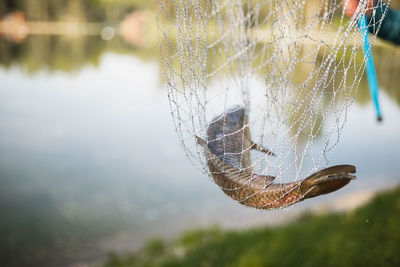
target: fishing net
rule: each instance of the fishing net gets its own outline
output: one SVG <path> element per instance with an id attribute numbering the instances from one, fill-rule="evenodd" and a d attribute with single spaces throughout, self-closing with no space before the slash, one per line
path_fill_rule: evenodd
<path id="1" fill-rule="evenodd" d="M 246 124 L 249 128 L 254 142 L 274 152 L 275 156 L 251 150 L 251 168 L 255 173 L 273 175 L 280 181 L 301 179 L 328 165 L 334 148 L 337 144 L 349 110 L 364 72 L 366 60 L 369 54 L 363 52 L 363 38 L 357 22 L 368 9 L 373 13 L 384 5 L 380 1 L 373 7 L 368 7 L 367 1 L 361 1 L 355 14 L 350 18 L 345 15 L 343 10 L 349 1 L 332 0 L 176 0 L 160 2 L 160 11 L 158 17 L 161 59 L 168 92 L 171 113 L 181 145 L 195 166 L 210 174 L 203 148 L 196 139 L 196 135 L 207 142 L 212 142 L 206 132 L 212 122 L 235 109 L 244 108 L 247 116 Z M 378 20 L 373 17 L 369 20 L 369 29 L 376 34 L 379 30 L 383 17 Z M 376 37 L 371 34 L 370 41 L 373 45 Z M 243 153 L 248 153 L 250 147 L 243 147 Z M 224 138 L 224 132 L 216 138 Z M 384 3 L 389 6 L 390 1 Z"/>

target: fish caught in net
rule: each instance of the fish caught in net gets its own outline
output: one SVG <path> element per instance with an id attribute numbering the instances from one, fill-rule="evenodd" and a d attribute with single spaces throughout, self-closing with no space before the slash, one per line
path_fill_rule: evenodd
<path id="1" fill-rule="evenodd" d="M 193 164 L 211 176 L 213 180 L 228 196 L 244 205 L 264 209 L 284 207 L 305 199 L 334 191 L 348 184 L 354 177 L 355 167 L 350 165 L 328 166 L 333 149 L 337 144 L 359 84 L 364 72 L 366 61 L 369 55 L 363 52 L 362 45 L 363 38 L 358 27 L 358 22 L 367 10 L 375 10 L 391 3 L 379 1 L 371 8 L 368 1 L 361 1 L 353 17 L 346 17 L 344 11 L 349 0 L 309 0 L 299 1 L 277 0 L 161 0 L 158 18 L 161 57 L 173 121 L 182 146 Z M 376 35 L 384 16 L 377 20 L 371 15 L 368 26 Z M 371 34 L 371 43 L 375 42 L 375 36 Z"/>

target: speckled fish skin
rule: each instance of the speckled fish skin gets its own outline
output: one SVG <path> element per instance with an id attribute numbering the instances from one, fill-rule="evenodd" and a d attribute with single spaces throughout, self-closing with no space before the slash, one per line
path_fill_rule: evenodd
<path id="1" fill-rule="evenodd" d="M 213 119 L 208 128 L 207 133 L 207 142 L 196 136 L 198 143 L 204 147 L 208 166 L 215 182 L 225 193 L 233 199 L 244 205 L 260 209 L 273 209 L 285 207 L 306 199 L 329 193 L 337 190 L 349 183 L 356 176 L 350 175 L 356 172 L 355 167 L 351 165 L 340 165 L 327 168 L 317 172 L 304 179 L 290 183 L 285 183 L 279 184 L 273 183 L 275 177 L 255 174 L 252 169 L 250 153 L 250 149 L 257 149 L 271 155 L 274 153 L 252 142 L 248 125 L 248 120 L 246 112 L 242 107 L 235 107 L 226 113 Z"/>

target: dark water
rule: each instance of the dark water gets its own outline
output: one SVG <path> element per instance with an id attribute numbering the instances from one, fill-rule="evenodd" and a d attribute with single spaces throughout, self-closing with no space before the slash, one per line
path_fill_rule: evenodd
<path id="1" fill-rule="evenodd" d="M 205 175 L 201 174 L 190 164 L 179 145 L 170 116 L 166 93 L 162 84 L 156 49 L 149 51 L 123 49 L 118 52 L 102 44 L 92 44 L 88 47 L 105 47 L 96 56 L 82 57 L 79 62 L 62 57 L 63 67 L 54 63 L 51 56 L 42 61 L 31 50 L 14 47 L 9 51 L 25 51 L 26 57 L 18 53 L 4 62 L 0 70 L 0 228 L 3 263 L 11 263 L 10 259 L 24 255 L 21 263 L 35 265 L 64 265 L 101 259 L 111 250 L 123 251 L 136 248 L 145 240 L 154 236 L 172 237 L 185 229 L 217 223 L 229 227 L 243 227 L 268 223 L 278 223 L 285 218 L 318 204 L 332 202 L 350 193 L 389 187 L 400 182 L 400 79 L 400 54 L 397 48 L 376 48 L 376 60 L 381 87 L 381 102 L 384 118 L 382 123 L 376 123 L 373 106 L 369 100 L 367 81 L 362 82 L 357 99 L 350 112 L 348 121 L 331 163 L 350 163 L 357 166 L 359 179 L 337 193 L 299 204 L 292 208 L 270 212 L 258 211 L 240 206 L 222 193 Z"/>

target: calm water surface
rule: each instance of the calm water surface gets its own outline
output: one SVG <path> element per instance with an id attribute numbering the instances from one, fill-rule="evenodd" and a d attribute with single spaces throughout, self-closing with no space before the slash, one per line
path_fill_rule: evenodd
<path id="1" fill-rule="evenodd" d="M 380 124 L 375 121 L 373 105 L 365 97 L 353 105 L 347 123 L 333 157 L 332 164 L 349 163 L 357 166 L 359 179 L 338 192 L 299 204 L 292 208 L 270 212 L 258 211 L 243 207 L 224 195 L 207 176 L 198 172 L 186 158 L 173 129 L 166 93 L 161 82 L 159 63 L 155 60 L 144 61 L 134 56 L 106 53 L 100 59 L 98 66 L 87 65 L 72 73 L 40 70 L 31 74 L 17 65 L 0 69 L 0 209 L 3 218 L 0 223 L 0 234 L 6 238 L 5 248 L 8 253 L 16 253 L 18 249 L 42 246 L 50 262 L 69 263 L 101 258 L 109 251 L 123 251 L 137 248 L 145 240 L 155 236 L 172 237 L 185 229 L 217 223 L 227 227 L 243 227 L 268 223 L 278 223 L 285 218 L 313 206 L 331 202 L 356 192 L 389 187 L 400 182 L 400 85 L 395 77 L 393 82 L 386 82 L 387 90 L 381 91 L 381 103 L 385 120 Z M 365 82 L 359 92 L 364 96 L 368 94 Z"/>

